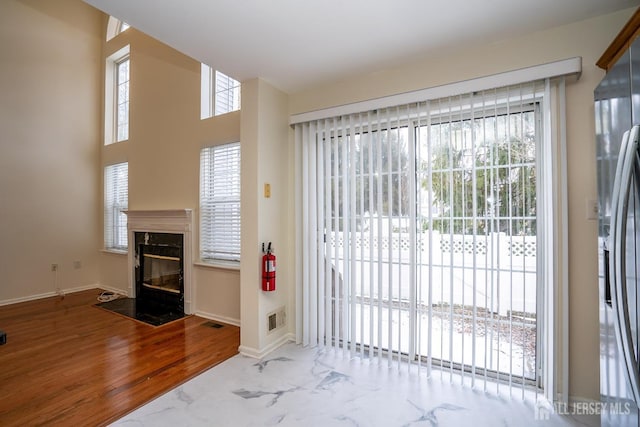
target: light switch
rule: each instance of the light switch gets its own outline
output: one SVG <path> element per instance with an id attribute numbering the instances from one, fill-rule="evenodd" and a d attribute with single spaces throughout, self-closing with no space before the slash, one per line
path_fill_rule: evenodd
<path id="1" fill-rule="evenodd" d="M 597 200 L 589 199 L 586 202 L 586 218 L 589 220 L 597 220 L 598 218 L 599 209 Z"/>
<path id="2" fill-rule="evenodd" d="M 269 183 L 265 183 L 264 186 L 264 197 L 266 198 L 270 198 L 271 194 L 270 184 Z"/>

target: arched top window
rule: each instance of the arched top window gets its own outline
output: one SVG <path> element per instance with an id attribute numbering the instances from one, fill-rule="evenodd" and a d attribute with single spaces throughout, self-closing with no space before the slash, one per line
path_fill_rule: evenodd
<path id="1" fill-rule="evenodd" d="M 108 22 L 106 36 L 107 42 L 117 35 L 126 30 L 130 27 L 127 23 L 116 18 L 110 15 Z"/>

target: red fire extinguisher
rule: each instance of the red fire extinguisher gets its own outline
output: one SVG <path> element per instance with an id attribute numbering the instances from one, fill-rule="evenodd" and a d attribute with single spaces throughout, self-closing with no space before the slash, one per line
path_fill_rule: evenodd
<path id="1" fill-rule="evenodd" d="M 264 242 L 262 246 L 262 250 L 264 254 L 262 258 L 262 291 L 274 291 L 276 284 L 276 256 L 272 252 L 271 247 L 271 243 L 269 241 L 266 253 L 264 247 Z"/>

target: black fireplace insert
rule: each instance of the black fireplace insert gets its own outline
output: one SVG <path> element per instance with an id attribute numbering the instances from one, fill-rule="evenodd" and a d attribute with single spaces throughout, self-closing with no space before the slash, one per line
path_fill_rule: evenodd
<path id="1" fill-rule="evenodd" d="M 134 265 L 135 269 L 136 305 L 140 308 L 159 313 L 168 312 L 166 313 L 184 314 L 184 291 L 183 234 L 146 232 L 135 232 L 135 252 Z"/>

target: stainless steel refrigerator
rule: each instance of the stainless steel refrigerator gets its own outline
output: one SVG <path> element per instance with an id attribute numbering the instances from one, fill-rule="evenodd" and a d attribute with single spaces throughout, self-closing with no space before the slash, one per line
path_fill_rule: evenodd
<path id="1" fill-rule="evenodd" d="M 635 41 L 607 74 L 595 91 L 596 146 L 599 216 L 599 261 L 600 359 L 601 421 L 603 426 L 640 426 L 640 373 L 639 363 L 640 341 L 638 336 L 640 321 L 640 186 L 640 160 L 638 148 L 640 126 L 640 39 Z"/>

